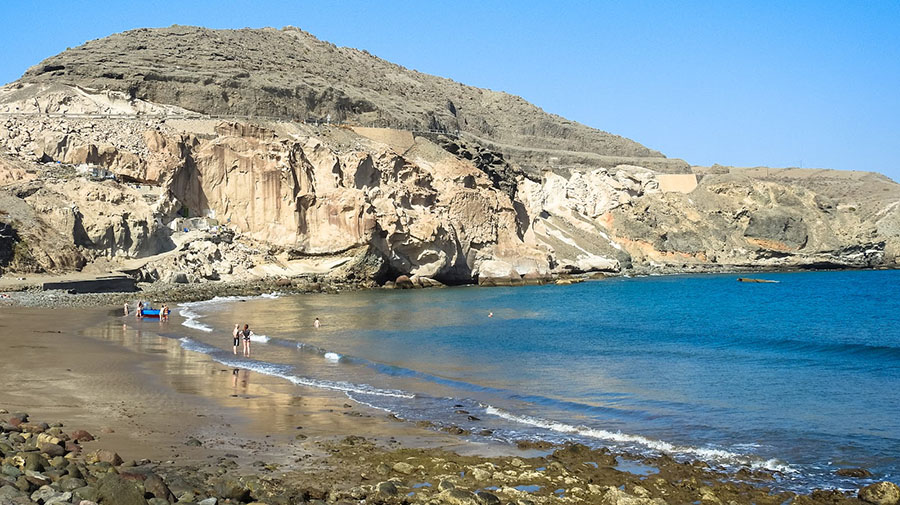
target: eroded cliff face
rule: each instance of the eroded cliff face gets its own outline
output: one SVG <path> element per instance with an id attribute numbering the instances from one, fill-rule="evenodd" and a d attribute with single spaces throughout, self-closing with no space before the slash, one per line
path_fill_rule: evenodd
<path id="1" fill-rule="evenodd" d="M 233 123 L 219 125 L 216 139 L 196 141 L 184 161 L 174 168 L 167 190 L 192 213 L 213 217 L 219 222 L 261 241 L 289 250 L 296 255 L 336 254 L 366 245 L 382 255 L 392 273 L 422 276 L 455 283 L 466 282 L 485 274 L 496 274 L 490 267 L 498 261 L 516 265 L 522 273 L 550 274 L 546 252 L 524 242 L 517 233 L 516 212 L 508 195 L 493 188 L 486 174 L 421 138 L 403 157 L 387 146 L 362 140 L 356 149 L 339 152 L 328 146 L 323 140 L 310 136 L 281 137 L 268 130 Z"/>
<path id="2" fill-rule="evenodd" d="M 542 240 L 548 235 L 561 241 L 579 243 L 577 229 L 589 236 L 605 238 L 608 244 L 598 243 L 595 255 L 610 254 L 609 246 L 619 252 L 611 254 L 637 272 L 706 271 L 742 269 L 805 268 L 861 268 L 897 264 L 897 185 L 885 178 L 875 185 L 862 174 L 855 178 L 834 181 L 832 186 L 815 191 L 806 188 L 802 180 L 788 182 L 776 174 L 765 181 L 736 173 L 703 176 L 695 189 L 687 193 L 660 190 L 656 173 L 620 167 L 613 176 L 600 170 L 587 174 L 576 174 L 567 181 L 550 174 L 540 187 L 530 183 L 530 201 L 542 201 L 547 223 Z M 834 196 L 845 188 L 856 186 L 858 195 Z M 877 190 L 880 197 L 865 196 L 866 205 L 855 196 Z M 571 231 L 566 232 L 559 223 L 567 223 Z"/>
<path id="3" fill-rule="evenodd" d="M 658 272 L 774 268 L 871 267 L 898 263 L 898 187 L 892 181 L 872 175 L 814 174 L 799 178 L 787 171 L 775 171 L 766 179 L 754 178 L 738 170 L 721 174 L 699 174 L 690 185 L 661 184 L 662 174 L 641 167 L 624 165 L 563 176 L 547 170 L 538 181 L 519 172 L 514 188 L 510 184 L 512 170 L 481 162 L 487 155 L 468 156 L 458 150 L 420 138 L 401 156 L 389 147 L 362 139 L 353 150 L 337 152 L 324 139 L 312 137 L 283 138 L 266 131 L 247 132 L 239 125 L 221 126 L 217 140 L 200 143 L 183 170 L 197 173 L 185 179 L 193 190 L 171 189 L 179 201 L 213 210 L 216 216 L 258 239 L 306 254 L 331 254 L 369 244 L 383 255 L 392 272 L 436 278 L 445 282 L 516 282 L 556 274 L 590 272 Z M 865 193 L 877 190 L 877 198 Z"/>
<path id="4" fill-rule="evenodd" d="M 300 272 L 294 263 L 306 261 L 303 272 L 341 272 L 383 282 L 402 275 L 451 283 L 513 284 L 539 282 L 558 274 L 708 271 L 744 269 L 896 266 L 900 249 L 900 186 L 876 174 L 833 172 L 765 171 L 765 176 L 739 169 L 696 170 L 696 174 L 672 175 L 626 164 L 563 175 L 547 170 L 536 178 L 507 163 L 501 154 L 459 140 L 413 137 L 408 131 L 367 137 L 340 127 L 198 121 L 103 121 L 33 117 L 6 120 L 0 134 L 9 156 L 0 159 L 0 181 L 6 182 L 4 211 L 19 217 L 2 219 L 19 238 L 0 243 L 0 256 L 7 270 L 75 271 L 91 261 L 150 258 L 136 270 L 141 280 L 189 282 L 271 275 L 290 276 Z M 200 218 L 214 233 L 206 238 L 187 236 L 182 229 L 184 216 Z M 131 183 L 84 178 L 109 171 Z M 46 177 L 47 167 L 69 175 Z M 17 254 L 10 244 L 29 244 Z"/>

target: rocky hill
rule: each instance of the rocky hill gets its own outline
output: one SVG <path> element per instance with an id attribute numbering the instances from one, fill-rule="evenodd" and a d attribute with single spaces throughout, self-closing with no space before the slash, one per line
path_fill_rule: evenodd
<path id="1" fill-rule="evenodd" d="M 551 116 L 519 99 L 408 71 L 354 50 L 336 48 L 295 29 L 220 31 L 176 27 L 164 30 L 138 30 L 96 41 L 49 59 L 0 92 L 0 275 L 121 270 L 144 282 L 209 283 L 264 278 L 420 286 L 475 282 L 492 285 L 538 283 L 580 274 L 658 273 L 780 269 L 897 267 L 900 260 L 900 186 L 881 174 L 824 170 L 674 166 L 638 144 Z M 344 113 L 343 118 L 360 120 L 366 113 L 407 129 L 255 118 L 209 118 L 189 111 L 214 112 L 227 105 L 241 112 L 276 114 Z M 263 76 L 278 75 L 275 54 L 292 61 L 298 76 L 293 93 L 261 92 Z M 318 59 L 329 52 L 337 63 L 352 59 L 359 74 L 342 81 Z M 470 127 L 477 117 L 494 126 L 463 135 L 415 132 L 418 127 Z M 306 86 L 329 99 L 298 104 L 296 90 Z M 333 99 L 338 85 L 345 97 L 375 105 L 352 109 Z M 439 113 L 430 107 L 449 96 L 455 107 Z M 234 69 L 257 64 L 247 77 L 226 77 Z M 248 96 L 265 97 L 259 110 L 248 103 Z M 222 72 L 211 72 L 212 58 L 222 58 Z M 202 47 L 204 57 L 181 59 Z M 483 97 L 465 109 L 466 96 Z"/>
<path id="2" fill-rule="evenodd" d="M 173 105 L 201 113 L 327 119 L 360 125 L 422 130 L 461 131 L 490 142 L 509 159 L 536 173 L 551 157 L 562 158 L 561 164 L 595 166 L 608 162 L 604 157 L 616 157 L 614 164 L 625 163 L 668 171 L 686 171 L 688 165 L 680 160 L 669 160 L 658 152 L 623 137 L 600 131 L 546 112 L 514 95 L 470 86 L 404 68 L 360 50 L 334 46 L 296 28 L 225 30 L 177 26 L 161 29 L 137 29 L 88 42 L 47 59 L 27 71 L 20 83 L 59 83 L 101 90 L 112 90 L 152 103 Z"/>

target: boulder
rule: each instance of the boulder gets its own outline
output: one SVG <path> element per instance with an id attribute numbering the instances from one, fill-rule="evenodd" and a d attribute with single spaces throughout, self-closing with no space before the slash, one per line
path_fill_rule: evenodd
<path id="1" fill-rule="evenodd" d="M 68 476 L 59 479 L 56 484 L 63 491 L 74 491 L 85 486 L 86 482 L 79 478 Z"/>
<path id="2" fill-rule="evenodd" d="M 98 479 L 98 494 L 102 503 L 114 503 L 117 505 L 147 505 L 142 485 L 135 481 L 127 480 L 114 473 L 109 473 Z"/>
<path id="3" fill-rule="evenodd" d="M 72 432 L 69 435 L 72 441 L 73 440 L 81 443 L 86 442 L 93 441 L 94 437 L 88 432 L 84 430 L 76 430 Z"/>
<path id="4" fill-rule="evenodd" d="M 225 499 L 229 499 L 240 502 L 247 501 L 250 497 L 250 490 L 245 487 L 241 482 L 233 478 L 220 478 L 215 481 L 213 485 L 213 490 L 217 496 Z"/>
<path id="5" fill-rule="evenodd" d="M 474 480 L 481 482 L 487 481 L 491 478 L 492 474 L 491 472 L 481 468 L 474 467 L 470 469 L 469 474 Z"/>
<path id="6" fill-rule="evenodd" d="M 477 498 L 481 505 L 500 505 L 501 501 L 497 496 L 492 493 L 485 491 L 477 491 L 475 494 Z"/>
<path id="7" fill-rule="evenodd" d="M 412 281 L 409 276 L 403 275 L 399 275 L 394 282 L 395 288 L 404 289 L 412 289 L 416 287 Z"/>
<path id="8" fill-rule="evenodd" d="M 510 285 L 511 282 L 521 280 L 520 276 L 512 264 L 505 261 L 497 260 L 487 260 L 480 263 L 478 270 L 479 284 L 486 285 Z"/>
<path id="9" fill-rule="evenodd" d="M 102 449 L 95 451 L 86 456 L 85 460 L 89 463 L 107 463 L 113 466 L 121 465 L 123 461 L 119 455 L 113 451 L 105 449 Z"/>
<path id="10" fill-rule="evenodd" d="M 65 441 L 65 452 L 75 453 L 76 455 L 80 454 L 82 448 L 77 442 L 71 441 Z"/>
<path id="11" fill-rule="evenodd" d="M 98 502 L 100 499 L 100 493 L 97 487 L 88 485 L 78 488 L 73 491 L 74 496 L 78 499 L 93 502 Z"/>
<path id="12" fill-rule="evenodd" d="M 482 505 L 475 494 L 469 491 L 460 489 L 448 489 L 443 491 L 438 495 L 442 502 L 448 505 Z"/>
<path id="13" fill-rule="evenodd" d="M 875 505 L 897 505 L 900 500 L 900 487 L 891 482 L 881 481 L 864 487 L 859 490 L 858 495 L 859 499 Z"/>
<path id="14" fill-rule="evenodd" d="M 864 468 L 843 468 L 835 471 L 835 474 L 839 476 L 855 478 L 867 478 L 872 477 L 872 473 Z"/>
<path id="15" fill-rule="evenodd" d="M 55 490 L 49 486 L 43 486 L 30 495 L 31 500 L 46 505 L 52 505 L 58 503 L 68 503 L 72 496 L 72 492 L 60 492 Z"/>
<path id="16" fill-rule="evenodd" d="M 13 486 L 9 485 L 4 486 L 0 487 L 0 503 L 17 503 L 14 500 L 24 499 L 27 500 L 29 495 Z"/>
<path id="17" fill-rule="evenodd" d="M 34 452 L 24 453 L 23 459 L 24 463 L 22 468 L 26 471 L 32 471 L 39 472 L 45 470 L 45 461 L 40 454 Z"/>
<path id="18" fill-rule="evenodd" d="M 395 496 L 399 494 L 398 490 L 394 483 L 389 481 L 385 481 L 377 484 L 375 489 L 377 494 L 386 497 L 391 497 Z"/>
<path id="19" fill-rule="evenodd" d="M 58 444 L 48 443 L 38 443 L 38 449 L 43 453 L 50 457 L 64 456 L 66 452 L 64 447 Z"/>
<path id="20" fill-rule="evenodd" d="M 404 462 L 398 462 L 393 465 L 392 469 L 397 472 L 405 475 L 409 475 L 415 472 L 416 468 L 412 465 L 408 463 Z"/>

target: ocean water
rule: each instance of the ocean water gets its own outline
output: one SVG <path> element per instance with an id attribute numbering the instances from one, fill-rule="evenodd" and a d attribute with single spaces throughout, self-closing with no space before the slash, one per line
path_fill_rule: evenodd
<path id="1" fill-rule="evenodd" d="M 183 348 L 207 354 L 225 365 L 280 377 L 299 386 L 336 390 L 359 402 L 411 420 L 429 420 L 440 426 L 455 425 L 473 431 L 472 439 L 511 442 L 522 439 L 565 440 L 647 454 L 668 454 L 681 459 L 699 459 L 724 468 L 766 468 L 778 471 L 775 488 L 801 490 L 819 487 L 857 488 L 860 484 L 834 475 L 837 468 L 864 467 L 875 473 L 875 480 L 900 478 L 900 271 L 855 271 L 758 275 L 779 283 L 757 284 L 736 282 L 737 275 L 677 276 L 611 279 L 568 286 L 542 286 L 511 288 L 458 288 L 219 299 L 180 306 L 184 326 L 168 336 L 181 339 Z M 248 323 L 255 333 L 252 359 L 232 355 L 231 330 L 235 323 Z M 312 327 L 317 316 L 322 327 Z"/>

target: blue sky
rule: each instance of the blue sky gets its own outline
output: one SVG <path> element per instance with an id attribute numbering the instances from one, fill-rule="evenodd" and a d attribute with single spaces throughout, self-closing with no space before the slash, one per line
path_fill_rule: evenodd
<path id="1" fill-rule="evenodd" d="M 4 5 L 0 28 L 0 83 L 15 80 L 30 66 L 69 47 L 127 29 L 181 24 L 225 28 L 295 25 L 337 45 L 360 48 L 404 66 L 468 84 L 518 94 L 547 111 L 624 136 L 694 164 L 797 166 L 879 171 L 900 182 L 900 1 L 690 2 L 468 2 L 392 2 L 348 1 L 240 2 L 195 0 L 126 2 L 10 2 Z"/>

